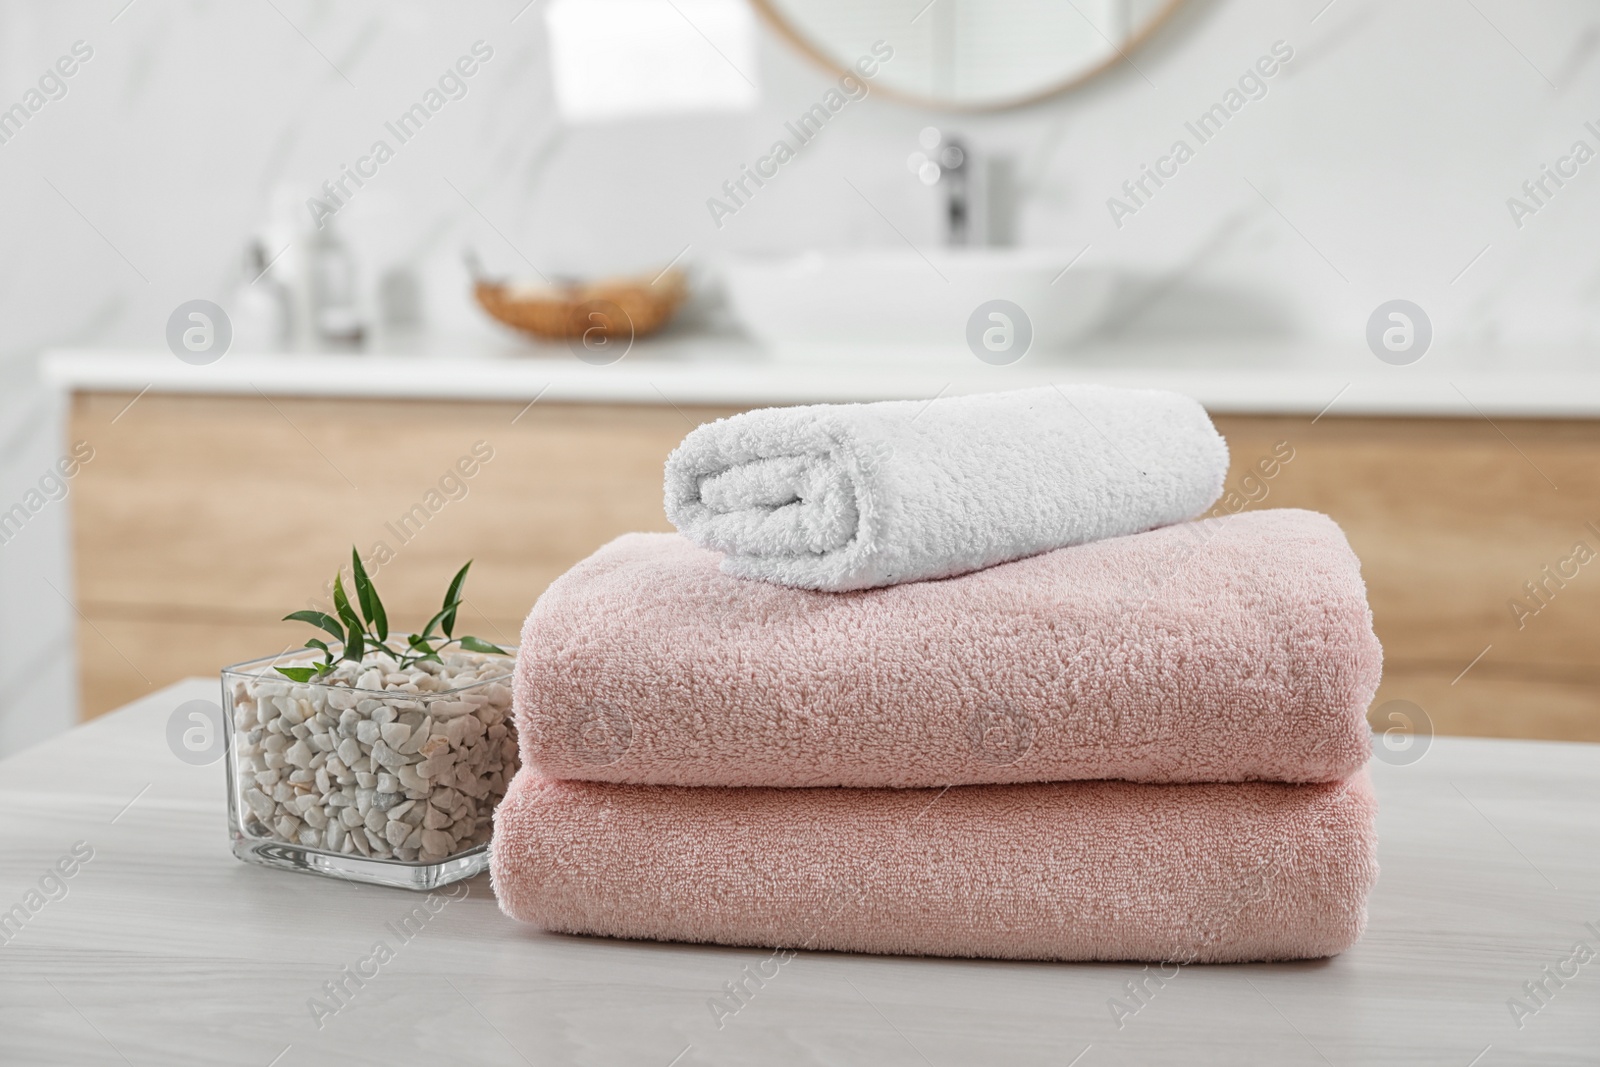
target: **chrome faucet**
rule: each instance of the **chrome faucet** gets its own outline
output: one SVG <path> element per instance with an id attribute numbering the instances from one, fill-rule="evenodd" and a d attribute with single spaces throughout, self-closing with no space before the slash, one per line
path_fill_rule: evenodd
<path id="1" fill-rule="evenodd" d="M 922 151 L 913 152 L 908 158 L 908 166 L 926 186 L 944 186 L 945 194 L 944 206 L 946 245 L 965 246 L 972 243 L 971 159 L 962 141 L 957 137 L 946 134 L 934 127 L 926 127 L 919 133 L 919 141 Z"/>

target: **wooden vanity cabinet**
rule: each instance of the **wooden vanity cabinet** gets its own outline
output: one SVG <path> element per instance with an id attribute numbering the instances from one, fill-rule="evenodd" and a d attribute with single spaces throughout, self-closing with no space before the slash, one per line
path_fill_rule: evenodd
<path id="1" fill-rule="evenodd" d="M 290 611 L 326 601 L 326 585 L 354 543 L 369 562 L 394 620 L 424 620 L 436 610 L 450 575 L 467 558 L 474 559 L 461 626 L 492 640 L 513 643 L 528 609 L 550 580 L 602 543 L 627 530 L 670 530 L 662 512 L 662 460 L 690 428 L 736 409 L 680 406 L 319 399 L 147 394 L 79 392 L 72 397 L 71 436 L 94 447 L 71 487 L 84 715 L 98 715 L 179 678 L 301 643 L 306 627 L 274 621 Z M 1600 421 L 1220 416 L 1233 461 L 1222 509 L 1293 506 L 1323 510 L 1342 524 L 1361 560 L 1387 663 L 1374 717 L 1393 699 L 1416 703 L 1441 733 L 1600 740 L 1600 507 Z"/>

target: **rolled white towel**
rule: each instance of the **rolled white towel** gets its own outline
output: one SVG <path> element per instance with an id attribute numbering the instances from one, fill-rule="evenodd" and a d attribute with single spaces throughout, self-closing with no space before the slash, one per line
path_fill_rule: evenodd
<path id="1" fill-rule="evenodd" d="M 1196 517 L 1219 498 L 1227 469 L 1227 447 L 1198 402 L 1175 392 L 1088 386 L 1049 387 L 932 400 L 760 409 L 706 424 L 692 431 L 666 461 L 666 515 L 691 541 L 726 554 L 720 568 L 727 574 L 817 590 L 847 591 L 957 575 L 1063 546 L 1134 533 Z"/>

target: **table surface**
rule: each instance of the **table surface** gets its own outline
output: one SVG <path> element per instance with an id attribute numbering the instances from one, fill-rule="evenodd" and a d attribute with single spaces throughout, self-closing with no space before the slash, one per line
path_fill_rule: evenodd
<path id="1" fill-rule="evenodd" d="M 776 353 L 735 338 L 687 335 L 642 340 L 617 364 L 587 365 L 562 346 L 429 339 L 410 348 L 382 348 L 360 353 L 229 353 L 212 365 L 190 366 L 164 350 L 77 349 L 46 352 L 39 367 L 44 380 L 67 391 L 187 393 L 213 395 L 483 400 L 560 403 L 760 405 L 925 398 L 1056 384 L 1091 384 L 1175 390 L 1192 396 L 1216 414 L 1600 418 L 1600 362 L 1592 349 L 1529 350 L 1510 354 L 1439 347 L 1411 366 L 1382 364 L 1360 341 L 1337 347 L 1239 342 L 1097 347 L 1066 354 L 1034 354 L 1011 366 L 986 366 L 965 352 L 871 349 Z"/>
<path id="2" fill-rule="evenodd" d="M 94 856 L 0 948 L 0 1064 L 187 1064 L 289 1067 L 299 1064 L 744 1064 L 752 1062 L 885 1065 L 1028 1064 L 1087 1067 L 1109 1064 L 1593 1064 L 1600 1061 L 1600 960 L 1569 963 L 1580 939 L 1600 952 L 1600 746 L 1437 737 L 1419 760 L 1404 766 L 1376 763 L 1382 867 L 1365 939 L 1340 958 L 1310 963 L 1186 967 L 1119 1026 L 1109 1004 L 1141 968 L 801 953 L 720 1028 L 707 1003 L 767 951 L 556 936 L 520 926 L 499 913 L 485 875 L 404 942 L 393 932 L 421 895 L 242 865 L 228 852 L 221 764 L 187 766 L 168 750 L 166 722 L 181 702 L 217 697 L 216 682 L 191 679 L 0 763 L 0 911 L 19 903 L 81 841 Z M 315 1020 L 308 1001 L 383 939 L 394 955 L 336 1015 Z M 1518 1020 L 1507 1005 L 1551 966 L 1570 977 Z"/>

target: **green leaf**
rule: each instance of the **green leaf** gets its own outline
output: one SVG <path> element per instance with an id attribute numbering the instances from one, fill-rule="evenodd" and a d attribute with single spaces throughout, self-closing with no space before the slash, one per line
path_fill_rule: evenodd
<path id="1" fill-rule="evenodd" d="M 466 650 L 479 653 L 509 655 L 506 651 L 498 646 L 473 636 L 464 636 L 458 640 L 462 648 Z"/>
<path id="2" fill-rule="evenodd" d="M 302 683 L 310 681 L 319 672 L 314 668 L 303 667 L 295 668 L 276 667 L 278 672 L 291 680 Z"/>
<path id="3" fill-rule="evenodd" d="M 342 583 L 342 576 L 336 575 L 334 586 L 334 606 L 348 631 L 344 636 L 345 644 L 343 658 L 359 662 L 363 657 L 365 649 L 362 624 L 352 608 Z"/>
<path id="4" fill-rule="evenodd" d="M 460 592 L 466 576 L 473 561 L 469 560 L 456 574 L 449 585 L 444 600 L 444 610 L 441 622 L 442 630 L 445 636 L 449 637 L 453 636 L 453 628 L 456 618 L 456 607 L 461 601 Z"/>
<path id="5" fill-rule="evenodd" d="M 426 661 L 443 662 L 438 653 L 428 640 L 418 635 L 413 634 L 408 637 L 408 642 L 412 649 L 419 653 L 411 662 L 417 662 Z"/>
<path id="6" fill-rule="evenodd" d="M 388 625 L 385 610 L 375 588 L 360 558 L 356 548 L 352 546 L 351 556 L 354 582 L 362 614 L 371 628 L 375 631 L 380 642 L 386 640 L 388 635 Z"/>
<path id="7" fill-rule="evenodd" d="M 343 641 L 345 636 L 338 620 L 323 612 L 310 610 L 303 610 L 294 612 L 284 617 L 283 621 L 296 621 L 308 623 L 324 630 L 332 635 L 338 640 Z"/>
<path id="8" fill-rule="evenodd" d="M 305 643 L 305 647 L 319 649 L 323 652 L 325 661 L 332 661 L 332 656 L 331 650 L 327 644 L 321 640 L 316 638 L 311 638 Z"/>
<path id="9" fill-rule="evenodd" d="M 447 614 L 453 614 L 461 601 L 449 602 L 447 601 L 445 607 L 432 618 L 427 624 L 420 636 L 424 638 L 432 638 L 434 628 L 442 621 Z"/>
<path id="10" fill-rule="evenodd" d="M 342 583 L 342 574 L 336 573 L 333 594 L 335 608 L 339 618 L 347 628 L 362 629 L 361 622 L 351 605 Z"/>

